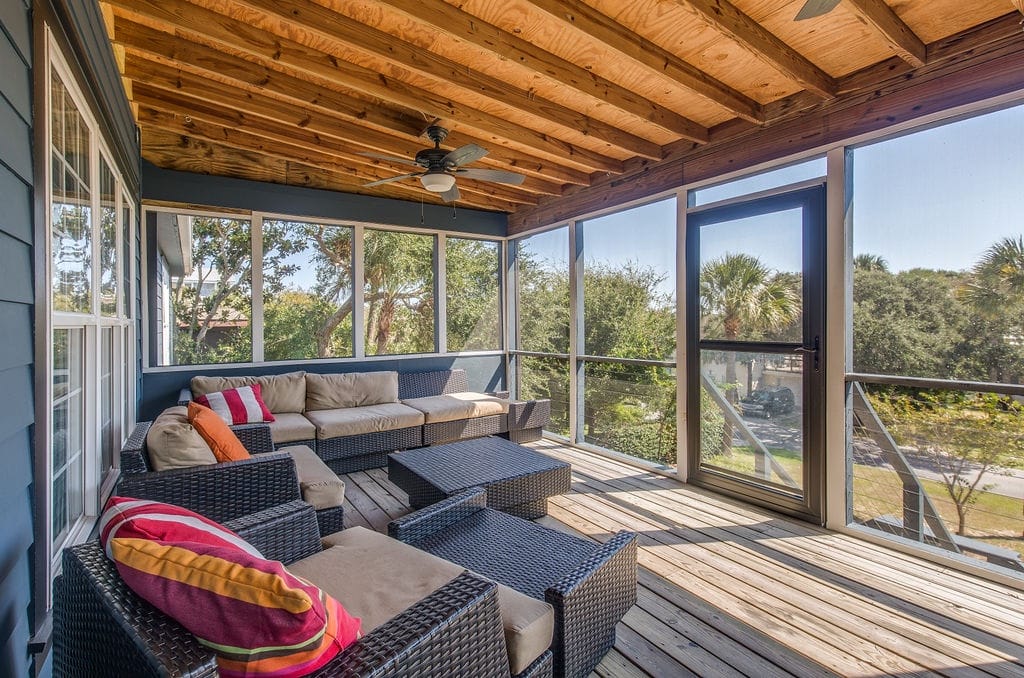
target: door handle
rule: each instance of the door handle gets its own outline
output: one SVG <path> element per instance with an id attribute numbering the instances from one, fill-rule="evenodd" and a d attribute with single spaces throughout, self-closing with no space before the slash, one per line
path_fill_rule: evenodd
<path id="1" fill-rule="evenodd" d="M 813 355 L 813 368 L 815 372 L 819 371 L 820 338 L 819 336 L 815 336 L 813 342 L 813 347 L 810 348 L 801 346 L 794 349 L 794 353 L 805 354 L 809 354 Z"/>

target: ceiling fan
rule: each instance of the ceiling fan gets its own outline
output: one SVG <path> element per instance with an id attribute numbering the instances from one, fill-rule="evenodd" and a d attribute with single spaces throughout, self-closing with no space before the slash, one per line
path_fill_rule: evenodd
<path id="1" fill-rule="evenodd" d="M 522 183 L 525 179 L 523 175 L 507 171 L 486 169 L 464 168 L 462 166 L 478 160 L 487 154 L 488 150 L 475 144 L 467 144 L 449 152 L 440 148 L 440 144 L 447 138 L 449 131 L 445 128 L 432 124 L 426 131 L 426 135 L 435 144 L 434 148 L 420 150 L 416 155 L 414 160 L 370 152 L 359 153 L 365 156 L 402 164 L 422 167 L 425 171 L 406 174 L 364 184 L 365 188 L 403 180 L 418 176 L 424 188 L 430 192 L 437 193 L 447 202 L 458 200 L 460 196 L 455 177 L 464 177 L 470 179 L 517 185 Z"/>
<path id="2" fill-rule="evenodd" d="M 832 11 L 840 2 L 840 0 L 807 0 L 796 16 L 794 21 L 801 21 L 822 16 Z"/>

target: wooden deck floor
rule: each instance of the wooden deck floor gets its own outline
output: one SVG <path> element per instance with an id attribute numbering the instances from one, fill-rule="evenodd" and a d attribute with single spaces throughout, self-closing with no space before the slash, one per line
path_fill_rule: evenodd
<path id="1" fill-rule="evenodd" d="M 1024 677 L 1024 593 L 842 535 L 764 511 L 595 455 L 541 441 L 533 448 L 573 464 L 573 492 L 549 501 L 549 516 L 538 522 L 601 541 L 623 528 L 640 533 L 638 603 L 618 626 L 616 647 L 594 672 L 599 676 L 843 676 L 920 675 Z M 408 512 L 406 494 L 388 481 L 385 468 L 346 475 L 346 523 L 386 531 L 387 521 Z"/>

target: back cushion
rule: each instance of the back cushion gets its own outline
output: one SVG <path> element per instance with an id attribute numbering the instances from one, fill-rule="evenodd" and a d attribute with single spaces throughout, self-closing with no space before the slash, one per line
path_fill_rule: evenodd
<path id="1" fill-rule="evenodd" d="M 311 411 L 355 407 L 398 402 L 398 373 L 393 371 L 339 374 L 306 374 L 306 409 Z"/>
<path id="2" fill-rule="evenodd" d="M 146 449 L 150 465 L 153 470 L 159 471 L 203 465 L 216 464 L 217 460 L 212 450 L 187 419 L 187 410 L 183 405 L 169 408 L 159 415 L 148 431 L 146 439 Z"/>
<path id="3" fill-rule="evenodd" d="M 129 587 L 142 598 L 189 630 L 199 641 L 216 652 L 220 676 L 300 676 L 320 668 L 359 637 L 359 621 L 318 588 L 291 575 L 280 562 L 264 560 L 254 548 L 231 531 L 199 515 L 176 506 L 122 497 L 112 497 L 100 521 L 100 542 Z"/>
<path id="4" fill-rule="evenodd" d="M 238 387 L 259 384 L 261 388 L 261 396 L 269 411 L 273 413 L 300 413 L 304 411 L 306 398 L 306 387 L 305 372 L 297 372 L 256 377 L 252 376 L 236 376 L 222 377 L 196 376 L 191 379 L 190 386 L 194 397 Z"/>

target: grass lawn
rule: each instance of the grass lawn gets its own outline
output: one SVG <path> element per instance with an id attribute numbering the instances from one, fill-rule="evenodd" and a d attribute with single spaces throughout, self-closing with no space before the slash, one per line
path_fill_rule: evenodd
<path id="1" fill-rule="evenodd" d="M 994 545 L 1014 550 L 1024 555 L 1024 513 L 1024 500 L 988 492 L 979 492 L 977 501 L 971 508 L 967 516 L 967 527 L 965 536 Z M 902 486 L 896 473 L 890 469 L 856 464 L 853 471 L 853 484 L 854 518 L 859 521 L 887 515 L 898 518 L 902 516 Z M 950 500 L 942 483 L 922 478 L 921 482 L 937 511 L 951 532 L 955 533 L 958 524 L 955 504 Z M 755 456 L 751 447 L 735 447 L 731 456 L 716 455 L 705 461 L 716 467 L 753 476 Z M 784 449 L 770 448 L 772 455 L 795 479 L 802 476 L 802 460 L 798 454 Z"/>

